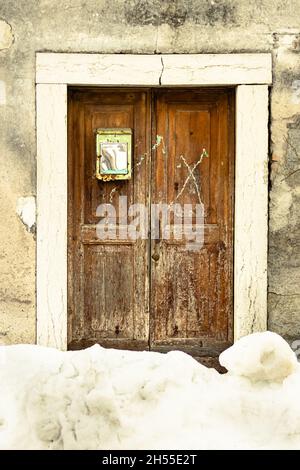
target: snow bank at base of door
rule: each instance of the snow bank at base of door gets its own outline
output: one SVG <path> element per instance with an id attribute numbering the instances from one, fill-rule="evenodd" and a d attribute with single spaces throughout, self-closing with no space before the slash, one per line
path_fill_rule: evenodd
<path id="1" fill-rule="evenodd" d="M 228 368 L 229 373 L 222 375 L 201 365 L 189 356 L 178 351 L 166 354 L 103 349 L 97 345 L 82 351 L 62 352 L 52 349 L 29 345 L 7 346 L 0 347 L 0 449 L 193 449 L 300 448 L 300 367 L 293 352 L 282 338 L 274 333 L 266 332 L 251 335 L 239 341 L 220 356 L 220 362 Z"/>

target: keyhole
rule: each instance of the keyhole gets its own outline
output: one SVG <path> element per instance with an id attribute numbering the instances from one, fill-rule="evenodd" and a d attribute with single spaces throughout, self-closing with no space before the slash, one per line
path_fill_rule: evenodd
<path id="1" fill-rule="evenodd" d="M 120 330 L 119 325 L 116 325 L 115 329 L 115 333 L 117 336 L 120 332 Z"/>
<path id="2" fill-rule="evenodd" d="M 180 183 L 176 182 L 175 181 L 174 186 L 175 191 L 178 191 L 179 185 L 179 184 Z"/>

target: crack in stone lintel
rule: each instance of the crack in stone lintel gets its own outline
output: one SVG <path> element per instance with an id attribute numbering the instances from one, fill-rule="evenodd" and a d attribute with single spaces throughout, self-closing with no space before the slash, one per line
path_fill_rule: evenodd
<path id="1" fill-rule="evenodd" d="M 159 78 L 159 86 L 163 85 L 162 84 L 162 77 L 164 70 L 164 65 L 163 56 L 161 56 L 161 62 L 162 66 Z"/>

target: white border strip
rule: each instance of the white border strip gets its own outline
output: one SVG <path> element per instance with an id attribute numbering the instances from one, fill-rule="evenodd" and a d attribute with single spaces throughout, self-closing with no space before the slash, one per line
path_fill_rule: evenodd
<path id="1" fill-rule="evenodd" d="M 235 339 L 256 331 L 263 331 L 267 329 L 267 274 L 268 198 L 268 87 L 265 85 L 237 86 L 236 99 L 236 171 L 235 200 L 234 267 L 234 335 Z"/>
<path id="2" fill-rule="evenodd" d="M 268 193 L 267 167 L 268 155 L 268 85 L 271 81 L 271 54 L 173 55 L 153 56 L 135 55 L 65 54 L 37 53 L 37 226 L 37 344 L 67 349 L 67 119 L 67 84 L 113 86 L 130 85 L 149 86 L 172 85 L 176 86 L 237 85 L 236 116 L 236 175 L 235 198 L 234 319 L 234 339 L 253 332 L 266 330 L 267 325 L 267 241 L 268 219 L 267 215 Z"/>
<path id="3" fill-rule="evenodd" d="M 271 54 L 242 54 L 176 55 L 162 55 L 162 62 L 164 66 L 160 84 L 166 86 L 177 85 L 183 86 L 187 85 L 192 86 L 206 85 L 210 86 L 217 85 L 261 84 L 270 84 L 272 80 L 271 65 Z"/>
<path id="4" fill-rule="evenodd" d="M 61 349 L 67 349 L 67 85 L 44 85 L 37 85 L 36 93 L 37 105 L 37 344 L 51 346 Z"/>
<path id="5" fill-rule="evenodd" d="M 36 62 L 36 83 L 65 83 L 71 85 L 88 85 L 117 86 L 128 85 L 137 86 L 141 85 L 148 86 L 186 86 L 260 84 L 270 84 L 272 79 L 271 54 L 264 53 L 258 54 L 231 54 L 153 55 L 93 54 L 37 53 Z"/>

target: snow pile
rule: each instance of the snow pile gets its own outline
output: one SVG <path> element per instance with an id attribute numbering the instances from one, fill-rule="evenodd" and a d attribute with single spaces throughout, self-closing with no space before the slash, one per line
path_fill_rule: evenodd
<path id="1" fill-rule="evenodd" d="M 53 349 L 27 345 L 0 347 L 0 449 L 143 449 L 290 448 L 300 448 L 300 368 L 293 353 L 285 341 L 276 334 L 270 332 L 251 335 L 242 339 L 222 354 L 220 360 L 230 371 L 223 375 L 201 365 L 189 356 L 180 352 L 172 352 L 165 355 L 152 352 L 133 352 L 104 349 L 97 345 L 82 351 L 62 352 Z"/>
<path id="2" fill-rule="evenodd" d="M 287 342 L 282 339 L 279 335 L 269 332 L 263 333 L 256 333 L 242 338 L 232 347 L 223 352 L 220 356 L 219 361 L 225 368 L 233 374 L 247 377 L 255 381 L 262 380 L 282 380 L 297 370 L 297 360 L 295 355 L 289 346 Z"/>

